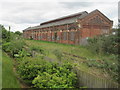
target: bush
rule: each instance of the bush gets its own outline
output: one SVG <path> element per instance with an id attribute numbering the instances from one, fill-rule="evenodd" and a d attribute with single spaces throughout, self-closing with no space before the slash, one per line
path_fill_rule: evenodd
<path id="1" fill-rule="evenodd" d="M 13 42 L 4 43 L 2 46 L 4 47 L 2 49 L 6 52 L 12 57 L 14 57 L 14 54 L 18 54 L 19 52 L 19 50 L 20 52 L 25 44 L 24 41 L 18 40 L 15 41 L 11 41 Z"/>
<path id="2" fill-rule="evenodd" d="M 64 76 L 60 77 L 56 74 L 58 73 L 50 74 L 46 72 L 41 73 L 43 74 L 37 76 L 33 81 L 34 86 L 38 88 L 73 88 L 74 87 L 72 82 L 75 82 L 73 80 L 77 79 L 75 78 L 75 74 L 73 73 L 69 74 L 69 76 Z"/>
<path id="3" fill-rule="evenodd" d="M 6 42 L 8 43 L 5 43 L 2 45 L 2 49 L 6 52 L 10 52 L 10 48 L 9 48 L 11 43 L 10 42 Z"/>
<path id="4" fill-rule="evenodd" d="M 33 55 L 28 51 L 26 51 L 23 47 L 22 50 L 21 50 L 16 54 L 14 54 L 14 57 L 17 58 L 22 58 L 28 56 L 29 57 Z"/>
<path id="5" fill-rule="evenodd" d="M 89 49 L 90 49 L 95 52 L 101 54 L 103 53 L 108 54 L 118 54 L 118 41 L 119 37 L 116 35 L 108 35 L 110 36 L 105 37 L 107 36 L 102 36 L 91 38 L 88 39 L 89 45 L 88 44 Z"/>
<path id="6" fill-rule="evenodd" d="M 67 63 L 60 65 L 61 64 L 46 61 L 41 58 L 37 59 L 38 57 L 36 58 L 32 58 L 32 59 L 27 57 L 27 58 L 23 59 L 25 60 L 20 61 L 20 63 L 17 68 L 17 70 L 21 78 L 26 82 L 32 85 L 37 88 L 61 88 L 74 87 L 76 83 L 76 75 L 72 70 L 72 66 L 68 63 Z"/>
<path id="7" fill-rule="evenodd" d="M 5 29 L 4 26 L 0 25 L 0 27 L 2 30 L 2 38 L 3 42 L 9 42 L 10 40 L 10 32 Z"/>
<path id="8" fill-rule="evenodd" d="M 14 33 L 20 36 L 23 34 L 19 31 L 17 31 Z"/>

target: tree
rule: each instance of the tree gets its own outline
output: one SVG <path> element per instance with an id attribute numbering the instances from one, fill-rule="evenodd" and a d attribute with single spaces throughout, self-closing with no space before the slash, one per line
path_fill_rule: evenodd
<path id="1" fill-rule="evenodd" d="M 14 33 L 20 36 L 23 34 L 19 31 L 17 31 Z"/>
<path id="2" fill-rule="evenodd" d="M 0 25 L 0 27 L 2 31 L 2 37 L 3 41 L 8 42 L 10 41 L 10 32 L 5 29 L 3 25 Z"/>

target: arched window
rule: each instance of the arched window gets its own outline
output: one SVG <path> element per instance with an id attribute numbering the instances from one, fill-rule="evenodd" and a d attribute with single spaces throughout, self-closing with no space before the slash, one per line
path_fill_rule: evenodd
<path id="1" fill-rule="evenodd" d="M 70 29 L 76 30 L 76 27 L 74 26 L 72 26 L 68 28 L 68 30 L 72 30 Z"/>

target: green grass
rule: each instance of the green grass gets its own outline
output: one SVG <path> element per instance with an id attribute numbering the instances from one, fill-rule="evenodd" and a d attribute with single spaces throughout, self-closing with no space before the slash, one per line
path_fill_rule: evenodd
<path id="1" fill-rule="evenodd" d="M 96 53 L 89 50 L 85 47 L 84 46 L 76 45 L 63 44 L 52 42 L 45 41 L 33 40 L 25 40 L 28 46 L 31 47 L 31 46 L 34 47 L 40 47 L 49 51 L 50 52 L 51 52 L 57 49 L 63 52 L 69 53 L 72 54 L 79 56 L 85 57 L 91 59 L 99 59 L 99 60 L 103 59 L 110 60 L 111 58 L 110 54 L 109 56 L 107 55 L 102 55 L 96 54 Z M 114 60 L 113 62 L 115 62 Z"/>
<path id="2" fill-rule="evenodd" d="M 15 75 L 13 71 L 13 63 L 12 59 L 3 52 L 2 55 L 2 88 L 20 88 L 20 85 L 16 77 L 15 76 Z"/>
<path id="3" fill-rule="evenodd" d="M 26 40 L 26 41 L 29 46 L 32 45 L 30 46 L 35 46 L 35 47 L 37 46 L 41 47 L 50 51 L 51 50 L 52 51 L 58 49 L 62 51 L 62 52 L 66 52 L 74 54 L 81 56 L 86 56 L 87 54 L 87 57 L 91 57 L 91 54 L 94 58 L 94 54 L 93 56 L 89 51 L 88 53 L 88 50 L 84 48 L 84 50 L 82 46 L 77 46 L 73 45 L 63 44 L 53 42 L 49 42 L 45 41 L 47 42 L 43 41 L 31 40 Z"/>
<path id="4" fill-rule="evenodd" d="M 0 90 L 2 87 L 2 52 L 0 48 Z"/>
<path id="5" fill-rule="evenodd" d="M 87 58 L 88 60 L 90 59 L 94 59 L 95 61 L 100 60 L 105 60 L 109 62 L 110 64 L 115 63 L 117 63 L 117 60 L 113 59 L 113 56 L 111 55 L 102 55 L 96 54 L 96 53 L 91 51 L 85 47 L 84 46 L 76 45 L 63 44 L 52 42 L 45 41 L 33 40 L 25 40 L 25 41 L 29 48 L 33 48 L 33 47 L 37 48 L 41 48 L 49 53 L 47 56 L 50 58 L 57 60 L 57 58 L 53 52 L 56 50 L 57 50 L 63 53 L 63 52 L 73 54 L 71 55 L 75 54 L 74 55 Z M 94 74 L 103 78 L 106 78 L 111 79 L 111 76 L 107 75 L 107 78 L 106 75 L 104 76 L 105 71 L 104 73 L 103 69 L 100 69 L 99 67 L 99 69 L 95 67 L 91 67 L 87 66 L 84 62 L 82 63 L 80 62 L 85 61 L 89 62 L 86 60 L 82 59 L 64 55 L 64 57 L 62 57 L 62 60 L 71 62 L 72 64 L 76 64 L 78 68 L 84 71 L 89 73 Z M 74 59 L 71 59 L 72 58 Z M 58 60 L 59 62 L 59 59 Z"/>

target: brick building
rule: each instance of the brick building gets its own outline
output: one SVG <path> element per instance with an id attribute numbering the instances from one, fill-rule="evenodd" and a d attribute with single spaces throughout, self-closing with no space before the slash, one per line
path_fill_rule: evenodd
<path id="1" fill-rule="evenodd" d="M 51 41 L 54 42 L 70 44 L 74 44 L 77 45 L 82 44 L 86 44 L 87 42 L 87 38 L 89 37 L 93 37 L 99 35 L 105 34 L 109 34 L 111 31 L 111 30 L 113 23 L 114 22 L 109 19 L 103 14 L 98 10 L 95 10 L 89 13 L 85 11 L 83 12 L 78 13 L 63 17 L 52 20 L 45 22 L 44 22 L 37 26 L 31 27 L 26 28 L 28 29 L 23 30 L 23 34 L 24 38 L 31 38 L 35 40 Z"/>

